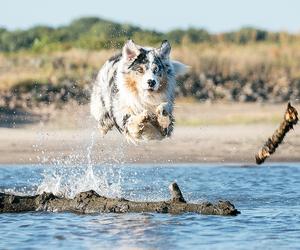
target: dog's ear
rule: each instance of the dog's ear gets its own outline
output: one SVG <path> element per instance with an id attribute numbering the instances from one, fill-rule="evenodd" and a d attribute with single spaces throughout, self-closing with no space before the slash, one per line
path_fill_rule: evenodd
<path id="1" fill-rule="evenodd" d="M 133 40 L 128 40 L 123 47 L 122 54 L 126 59 L 127 60 L 129 61 L 137 57 L 140 53 L 139 46 L 134 43 Z"/>
<path id="2" fill-rule="evenodd" d="M 171 47 L 170 43 L 166 40 L 165 39 L 162 43 L 160 48 L 158 49 L 159 51 L 160 56 L 164 59 L 168 59 L 170 54 L 171 48 Z"/>
<path id="3" fill-rule="evenodd" d="M 173 67 L 175 75 L 176 76 L 183 75 L 187 73 L 190 69 L 190 66 L 187 65 L 177 61 L 172 60 L 171 63 Z"/>

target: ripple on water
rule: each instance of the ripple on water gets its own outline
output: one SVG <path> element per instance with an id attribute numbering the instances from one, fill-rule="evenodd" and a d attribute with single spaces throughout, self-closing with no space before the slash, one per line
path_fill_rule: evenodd
<path id="1" fill-rule="evenodd" d="M 181 248 L 185 249 L 198 248 L 212 248 L 253 249 L 257 248 L 278 249 L 295 249 L 299 248 L 300 222 L 300 164 L 268 165 L 258 168 L 242 167 L 182 165 L 150 166 L 124 165 L 115 165 L 115 178 L 109 166 L 93 166 L 94 183 L 100 191 L 109 194 L 137 200 L 160 200 L 169 198 L 167 186 L 171 181 L 176 180 L 180 185 L 187 201 L 216 200 L 223 198 L 229 199 L 242 211 L 241 215 L 234 217 L 206 216 L 193 214 L 175 215 L 143 213 L 139 214 L 115 214 L 77 215 L 69 213 L 43 213 L 0 214 L 1 235 L 0 248 L 44 248 L 47 241 L 47 248 L 87 249 L 93 248 L 129 248 L 166 249 Z M 43 183 L 46 171 L 58 171 L 65 179 L 60 179 L 60 185 L 61 191 L 68 183 L 85 182 L 92 176 L 86 176 L 86 171 L 90 166 L 77 166 L 76 170 L 66 166 L 43 166 L 0 166 L 0 191 L 7 191 L 23 193 L 34 193 Z M 117 178 L 120 192 L 116 193 L 110 190 Z M 103 178 L 107 185 L 103 190 Z M 75 189 L 68 192 L 71 194 L 80 189 Z M 86 188 L 90 186 L 80 186 Z"/>

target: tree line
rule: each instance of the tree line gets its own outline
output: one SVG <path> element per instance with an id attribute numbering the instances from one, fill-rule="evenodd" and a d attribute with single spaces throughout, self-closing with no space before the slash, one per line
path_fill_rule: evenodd
<path id="1" fill-rule="evenodd" d="M 227 43 L 243 44 L 261 42 L 272 42 L 278 43 L 300 41 L 300 35 L 283 32 L 270 32 L 265 30 L 248 27 L 244 27 L 237 31 L 213 34 L 204 29 L 195 28 L 181 29 L 175 29 L 165 33 L 152 30 L 143 29 L 137 26 L 126 24 L 122 24 L 106 20 L 96 17 L 84 17 L 73 21 L 68 25 L 55 28 L 47 26 L 37 26 L 24 30 L 17 30 L 11 31 L 4 28 L 0 28 L 0 51 L 5 52 L 11 52 L 23 50 L 39 51 L 42 50 L 66 50 L 70 48 L 79 48 L 95 50 L 100 49 L 119 48 L 128 38 L 132 38 L 137 42 L 142 44 L 155 45 L 159 44 L 162 40 L 167 39 L 173 44 L 181 45 L 182 44 L 211 43 L 218 43 L 222 42 Z"/>

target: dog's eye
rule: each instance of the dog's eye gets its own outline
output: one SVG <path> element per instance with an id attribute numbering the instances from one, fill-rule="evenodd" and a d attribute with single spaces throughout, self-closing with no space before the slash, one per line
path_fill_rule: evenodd
<path id="1" fill-rule="evenodd" d="M 139 73 L 143 73 L 144 71 L 145 70 L 141 67 L 138 67 L 137 70 Z"/>

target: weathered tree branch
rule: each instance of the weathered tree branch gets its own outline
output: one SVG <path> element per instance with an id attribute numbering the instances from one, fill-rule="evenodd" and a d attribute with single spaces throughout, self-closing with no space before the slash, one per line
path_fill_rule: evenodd
<path id="1" fill-rule="evenodd" d="M 289 102 L 285 113 L 283 122 L 281 123 L 279 128 L 275 131 L 273 135 L 269 138 L 268 139 L 264 145 L 255 156 L 257 165 L 258 164 L 262 164 L 270 155 L 274 153 L 276 149 L 283 140 L 286 134 L 292 129 L 293 129 L 293 126 L 297 124 L 298 120 L 298 113 L 297 111 Z"/>
<path id="2" fill-rule="evenodd" d="M 84 214 L 95 213 L 114 213 L 145 212 L 168 213 L 177 214 L 191 212 L 210 215 L 236 215 L 240 213 L 229 201 L 220 201 L 215 204 L 209 202 L 205 202 L 198 204 L 186 203 L 178 186 L 176 183 L 172 183 L 169 188 L 171 193 L 172 199 L 167 201 L 149 202 L 143 202 L 131 201 L 121 198 L 109 198 L 98 195 L 94 190 L 79 193 L 72 199 L 56 196 L 51 193 L 47 193 L 31 196 L 21 196 L 10 194 L 0 193 L 0 213 L 13 212 L 40 211 L 62 212 L 65 211 Z"/>

